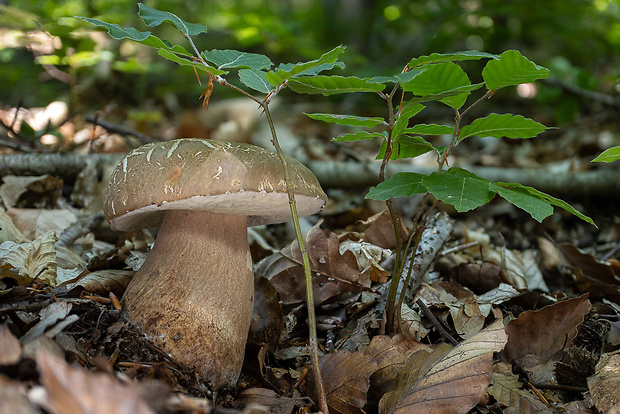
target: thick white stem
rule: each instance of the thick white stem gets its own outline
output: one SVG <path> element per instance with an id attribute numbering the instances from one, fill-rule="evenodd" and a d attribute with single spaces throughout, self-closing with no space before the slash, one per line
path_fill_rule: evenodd
<path id="1" fill-rule="evenodd" d="M 246 341 L 253 310 L 253 277 L 252 262 L 247 239 L 246 216 L 179 210 L 167 211 L 153 249 L 143 266 L 135 275 L 123 297 L 123 303 L 130 320 L 143 329 L 152 341 L 179 362 L 195 367 L 202 377 L 216 388 L 236 384 L 242 365 Z"/>

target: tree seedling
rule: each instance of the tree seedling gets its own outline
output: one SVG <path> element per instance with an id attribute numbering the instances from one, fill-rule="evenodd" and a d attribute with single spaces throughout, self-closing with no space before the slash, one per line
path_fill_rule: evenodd
<path id="1" fill-rule="evenodd" d="M 378 157 L 381 161 L 380 184 L 370 189 L 365 198 L 385 201 L 390 212 L 398 245 L 396 253 L 397 265 L 392 278 L 386 310 L 388 330 L 397 329 L 397 290 L 407 250 L 414 251 L 430 214 L 439 201 L 452 205 L 459 212 L 469 211 L 485 204 L 498 196 L 526 211 L 538 222 L 552 214 L 555 205 L 594 225 L 592 220 L 563 201 L 530 187 L 515 183 L 492 182 L 461 168 L 448 166 L 448 158 L 456 146 L 473 136 L 518 139 L 532 138 L 547 129 L 544 125 L 519 115 L 493 113 L 466 123 L 467 115 L 476 104 L 491 97 L 502 88 L 547 78 L 549 70 L 530 61 L 517 51 L 510 50 L 498 55 L 472 51 L 422 56 L 411 59 L 400 73 L 390 76 L 377 76 L 369 78 L 322 74 L 327 71 L 345 67 L 338 59 L 345 49 L 341 45 L 310 62 L 282 64 L 274 68 L 270 59 L 263 55 L 233 50 L 198 51 L 191 37 L 206 32 L 206 26 L 188 23 L 171 13 L 160 11 L 139 4 L 139 14 L 148 26 L 158 26 L 165 22 L 172 23 L 183 35 L 192 47 L 193 54 L 180 45 L 174 45 L 151 34 L 89 18 L 84 20 L 107 29 L 114 39 L 129 39 L 154 48 L 166 59 L 208 74 L 209 82 L 204 94 L 206 103 L 215 84 L 232 88 L 253 100 L 262 108 L 271 129 L 274 147 L 283 165 L 292 215 L 305 269 L 311 357 L 315 377 L 319 378 L 317 342 L 313 304 L 310 262 L 306 253 L 296 212 L 295 193 L 285 159 L 280 148 L 268 105 L 276 95 L 286 88 L 298 93 L 328 95 L 363 92 L 376 94 L 386 102 L 387 113 L 386 117 L 366 117 L 344 114 L 306 114 L 313 119 L 347 126 L 358 129 L 334 139 L 343 142 L 378 138 L 383 142 Z M 391 202 L 394 197 L 410 197 L 417 194 L 433 195 L 434 201 L 430 207 L 418 214 L 414 221 L 414 230 L 408 240 L 403 240 L 398 230 L 397 221 Z M 409 172 L 385 176 L 386 165 L 392 160 L 417 157 L 431 152 L 437 159 L 437 171 L 427 175 Z M 447 125 L 414 123 L 414 119 L 432 102 L 438 102 L 454 110 L 454 123 Z M 482 75 L 483 83 L 472 84 L 459 62 L 487 59 Z M 437 135 L 447 135 L 451 137 L 447 146 L 436 146 L 428 138 Z M 320 409 L 327 413 L 327 403 L 318 380 Z M 485 92 L 469 106 L 464 106 L 472 94 L 484 88 Z M 230 76 L 234 71 L 247 90 L 231 83 Z M 254 97 L 250 92 L 263 94 L 263 98 Z"/>

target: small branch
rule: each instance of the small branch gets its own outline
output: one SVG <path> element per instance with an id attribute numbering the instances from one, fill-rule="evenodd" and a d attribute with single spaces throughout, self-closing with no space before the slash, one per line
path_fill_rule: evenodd
<path id="1" fill-rule="evenodd" d="M 116 133 L 125 136 L 132 136 L 139 140 L 140 142 L 145 143 L 157 142 L 158 140 L 127 127 L 98 119 L 97 115 L 90 114 L 85 117 L 85 120 L 90 123 L 100 126 L 106 130 L 111 133 Z"/>
<path id="2" fill-rule="evenodd" d="M 436 318 L 430 310 L 424 303 L 421 299 L 417 299 L 416 303 L 420 308 L 425 315 L 433 324 L 437 330 L 445 340 L 455 346 L 458 345 L 458 341 L 451 336 L 443 326 L 440 321 Z"/>

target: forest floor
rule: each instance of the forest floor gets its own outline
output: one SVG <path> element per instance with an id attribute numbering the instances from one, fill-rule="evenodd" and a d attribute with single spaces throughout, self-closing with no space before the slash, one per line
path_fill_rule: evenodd
<path id="1" fill-rule="evenodd" d="M 344 176 L 340 184 L 323 185 L 330 199 L 321 214 L 302 220 L 313 270 L 322 379 L 331 412 L 572 412 L 577 413 L 618 412 L 620 405 L 620 224 L 616 195 L 567 186 L 553 194 L 593 218 L 595 227 L 560 209 L 541 223 L 501 199 L 464 214 L 441 204 L 428 217 L 409 282 L 405 283 L 398 327 L 385 327 L 384 309 L 394 266 L 395 241 L 392 223 L 383 203 L 363 199 L 366 189 L 348 185 Z M 263 226 L 249 230 L 255 277 L 254 315 L 240 379 L 231 389 L 214 393 L 191 366 L 183 366 L 145 338 L 123 315 L 122 295 L 134 272 L 142 265 L 156 237 L 153 232 L 113 233 L 100 212 L 108 175 L 120 157 L 96 158 L 91 152 L 121 153 L 140 144 L 140 140 L 120 129 L 68 124 L 59 128 L 65 139 L 50 146 L 72 150 L 60 163 L 80 165 L 79 172 L 54 173 L 55 165 L 37 154 L 25 154 L 31 160 L 11 163 L 22 150 L 7 148 L 1 156 L 0 217 L 0 413 L 287 413 L 316 411 L 317 397 L 309 365 L 307 316 L 302 264 L 290 224 Z M 595 128 L 585 122 L 524 143 L 483 140 L 454 154 L 454 165 L 510 168 L 516 172 L 542 168 L 543 174 L 577 174 L 594 169 L 589 161 L 608 144 L 618 126 L 599 122 Z M 285 150 L 303 162 L 353 163 L 373 160 L 377 148 L 365 143 L 358 147 L 328 141 L 337 131 L 322 129 L 298 117 L 277 125 Z M 213 105 L 209 119 L 191 112 L 158 136 L 236 136 L 257 145 L 268 146 L 260 117 L 251 114 L 240 120 L 229 114 L 240 112 L 237 101 Z M 415 198 L 393 201 L 405 235 L 419 209 L 426 209 L 431 202 Z M 4 107 L 3 121 L 10 125 L 15 113 Z M 423 159 L 422 164 L 432 166 L 434 159 Z"/>

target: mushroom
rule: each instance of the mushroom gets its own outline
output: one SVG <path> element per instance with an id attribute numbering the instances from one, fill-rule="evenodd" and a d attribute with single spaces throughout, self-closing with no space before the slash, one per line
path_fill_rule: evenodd
<path id="1" fill-rule="evenodd" d="M 291 219 L 290 209 L 282 163 L 276 154 L 265 149 L 247 144 L 190 138 L 165 142 L 150 143 L 133 150 L 123 159 L 112 173 L 104 198 L 104 213 L 112 229 L 129 231 L 161 225 L 156 241 L 146 261 L 134 276 L 122 298 L 124 309 L 128 318 L 146 333 L 149 339 L 179 362 L 192 366 L 216 389 L 235 384 L 240 374 L 246 341 L 253 310 L 253 267 L 247 239 L 247 226 L 284 222 Z M 313 173 L 296 160 L 286 158 L 300 218 L 321 211 L 327 198 Z"/>

